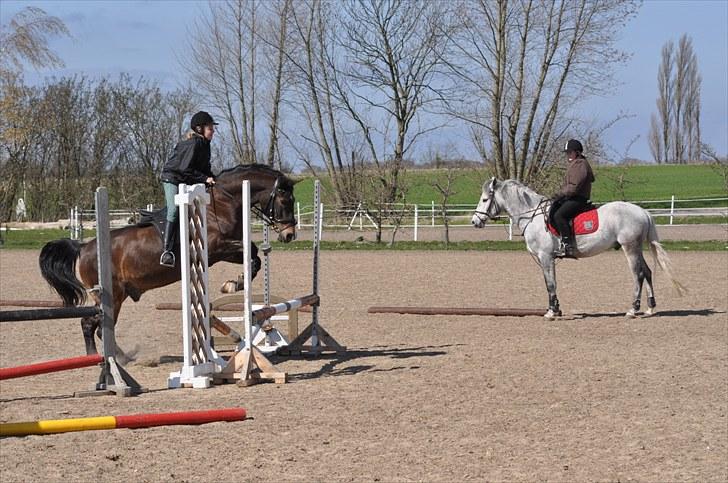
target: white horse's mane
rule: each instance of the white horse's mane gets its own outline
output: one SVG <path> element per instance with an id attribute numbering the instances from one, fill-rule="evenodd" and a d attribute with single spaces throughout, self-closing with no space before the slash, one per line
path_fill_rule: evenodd
<path id="1" fill-rule="evenodd" d="M 503 193 L 504 198 L 513 196 L 514 194 L 519 200 L 519 201 L 527 206 L 531 207 L 535 206 L 545 198 L 544 196 L 539 194 L 529 187 L 516 180 L 508 179 L 500 183 L 500 189 Z"/>

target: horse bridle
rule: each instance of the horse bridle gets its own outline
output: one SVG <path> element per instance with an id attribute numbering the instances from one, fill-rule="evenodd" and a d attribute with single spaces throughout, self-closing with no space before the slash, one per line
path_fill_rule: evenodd
<path id="1" fill-rule="evenodd" d="M 489 219 L 493 219 L 495 215 L 490 214 L 492 208 L 495 207 L 497 214 L 500 210 L 495 200 L 494 195 L 494 190 L 489 190 L 488 197 L 488 203 L 487 207 L 484 212 L 476 209 L 474 213 L 484 225 Z"/>
<path id="2" fill-rule="evenodd" d="M 275 196 L 278 191 L 285 191 L 279 188 L 280 177 L 277 176 L 264 208 L 259 207 L 257 203 L 251 207 L 251 211 L 268 226 L 272 228 L 275 232 L 280 233 L 280 231 L 284 230 L 296 225 L 296 219 L 282 220 L 276 216 L 275 203 Z M 224 194 L 232 199 L 235 197 L 221 186 L 216 184 L 211 186 L 219 190 Z M 283 228 L 279 229 L 278 224 L 283 225 Z"/>
<path id="3" fill-rule="evenodd" d="M 282 220 L 276 216 L 275 203 L 275 197 L 277 192 L 285 192 L 283 189 L 279 188 L 280 177 L 276 177 L 274 184 L 268 198 L 265 208 L 261 209 L 259 206 L 255 205 L 251 207 L 251 211 L 276 232 L 278 233 L 282 230 L 284 230 L 296 225 L 296 219 Z M 277 228 L 278 224 L 283 225 L 282 229 Z"/>

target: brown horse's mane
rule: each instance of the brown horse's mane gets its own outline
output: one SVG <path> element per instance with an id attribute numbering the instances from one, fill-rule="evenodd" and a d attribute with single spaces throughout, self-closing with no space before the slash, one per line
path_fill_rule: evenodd
<path id="1" fill-rule="evenodd" d="M 266 165 L 260 164 L 247 164 L 245 165 L 237 165 L 233 167 L 222 170 L 217 176 L 217 180 L 224 183 L 231 182 L 238 182 L 237 177 L 251 174 L 251 172 L 258 173 L 262 175 L 267 175 L 275 179 L 279 179 L 279 188 L 283 189 L 287 191 L 292 191 L 294 183 L 282 172 Z"/>

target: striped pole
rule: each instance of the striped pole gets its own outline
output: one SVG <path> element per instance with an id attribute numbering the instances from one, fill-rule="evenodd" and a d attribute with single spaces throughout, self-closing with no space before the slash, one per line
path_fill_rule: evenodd
<path id="1" fill-rule="evenodd" d="M 53 360 L 39 363 L 21 366 L 5 368 L 0 368 L 0 380 L 10 379 L 48 373 L 73 369 L 91 366 L 104 362 L 104 357 L 98 354 L 70 358 Z"/>
<path id="2" fill-rule="evenodd" d="M 25 422 L 0 424 L 0 436 L 20 436 L 94 430 L 103 430 L 127 428 L 133 429 L 172 425 L 196 425 L 222 421 L 230 422 L 235 421 L 241 421 L 246 419 L 246 410 L 241 408 L 228 408 L 228 409 L 162 413 L 139 414 L 120 416 L 108 416 L 54 420 L 44 420 Z"/>

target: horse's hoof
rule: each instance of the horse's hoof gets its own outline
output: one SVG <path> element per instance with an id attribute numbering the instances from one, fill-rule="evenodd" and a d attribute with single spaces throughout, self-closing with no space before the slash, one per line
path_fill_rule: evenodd
<path id="1" fill-rule="evenodd" d="M 552 320 L 562 315 L 562 311 L 555 312 L 551 309 L 549 309 L 544 315 L 543 317 L 548 320 Z"/>
<path id="2" fill-rule="evenodd" d="M 651 307 L 646 309 L 643 315 L 645 317 L 649 317 L 654 315 L 655 313 L 654 308 Z"/>
<path id="3" fill-rule="evenodd" d="M 236 292 L 237 284 L 235 281 L 230 280 L 226 281 L 221 287 L 219 292 L 229 294 Z"/>
<path id="4" fill-rule="evenodd" d="M 625 315 L 627 319 L 634 319 L 637 315 L 637 314 L 634 309 L 630 309 Z"/>

